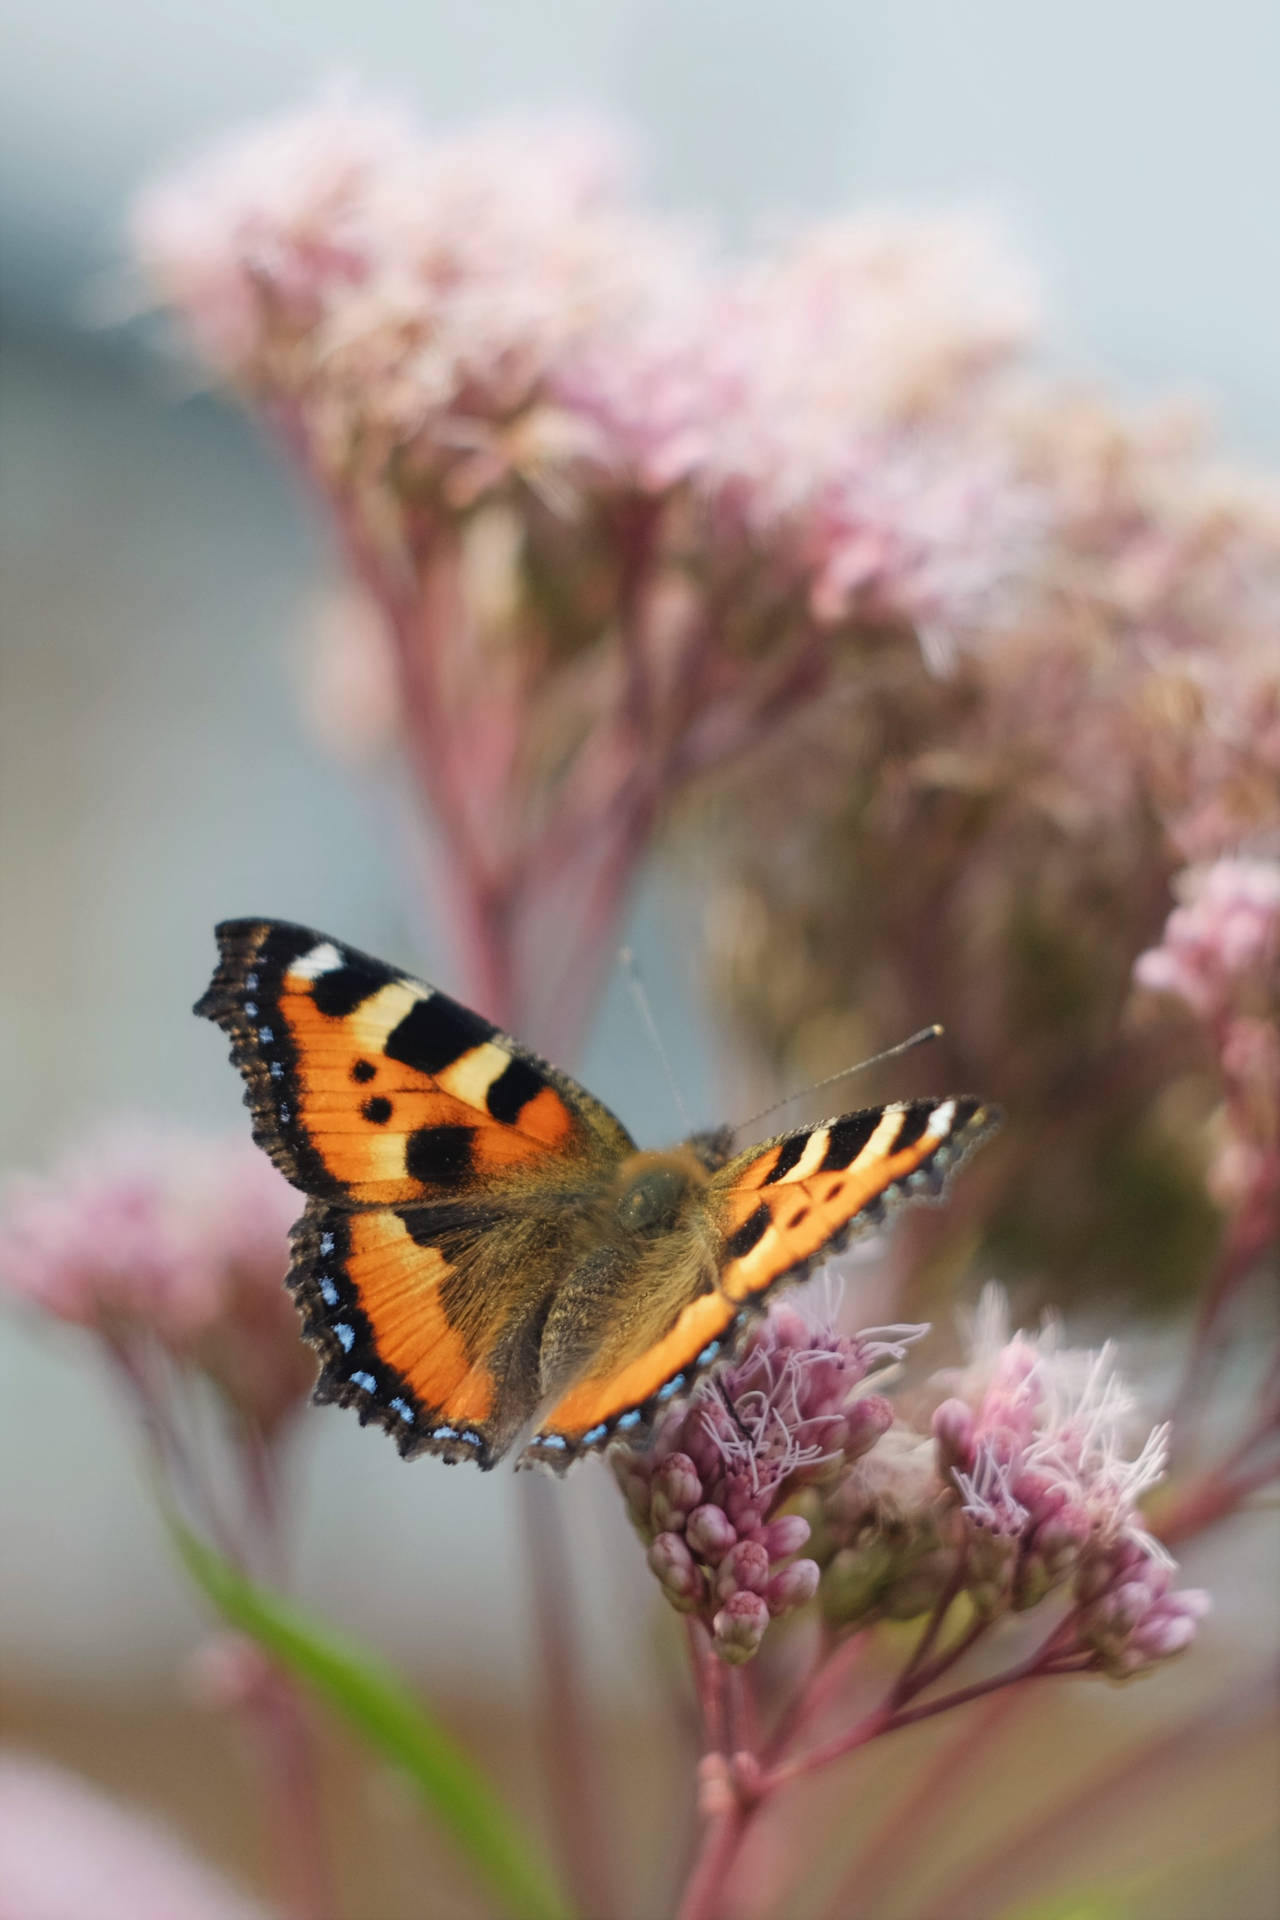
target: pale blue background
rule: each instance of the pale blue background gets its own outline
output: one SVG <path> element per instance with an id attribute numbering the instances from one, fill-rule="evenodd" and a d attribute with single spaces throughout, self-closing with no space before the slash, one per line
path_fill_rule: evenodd
<path id="1" fill-rule="evenodd" d="M 436 120 L 528 105 L 600 104 L 626 115 L 649 146 L 656 192 L 745 233 L 770 214 L 878 201 L 993 207 L 1044 275 L 1062 357 L 1147 394 L 1177 386 L 1214 404 L 1239 452 L 1280 460 L 1278 8 L 1239 0 L 1194 5 L 915 0 L 558 0 L 401 1 L 41 0 L 9 19 L 0 56 L 4 616 L 0 718 L 1 1164 L 33 1162 L 70 1123 L 120 1104 L 235 1124 L 241 1112 L 220 1045 L 185 1012 L 208 966 L 210 922 L 229 911 L 305 917 L 394 955 L 429 959 L 380 816 L 301 727 L 287 660 L 320 577 L 317 535 L 247 425 L 208 400 L 177 407 L 170 385 L 113 331 L 92 328 L 130 194 L 170 157 L 345 68 L 412 99 Z M 128 1441 L 82 1348 L 0 1322 L 0 1448 L 0 1537 L 7 1542 L 2 1649 L 62 1674 L 164 1670 L 192 1631 L 132 1473 Z M 336 1413 L 325 1419 L 308 1473 L 307 1586 L 325 1607 L 405 1659 L 504 1686 L 524 1642 L 505 1485 L 398 1465 L 382 1441 Z M 660 1017 L 700 1110 L 715 1107 L 712 1048 L 668 913 L 650 907 L 637 923 Z M 645 1135 L 672 1127 L 662 1079 L 622 997 L 613 995 L 588 1062 L 588 1078 Z M 591 1590 L 601 1647 L 615 1640 L 621 1586 L 600 1569 Z M 581 1476 L 575 1502 L 607 1544 L 615 1524 L 598 1474 Z"/>

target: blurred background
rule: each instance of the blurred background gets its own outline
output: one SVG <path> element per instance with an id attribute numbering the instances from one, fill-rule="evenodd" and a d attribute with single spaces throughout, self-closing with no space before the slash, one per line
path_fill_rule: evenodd
<path id="1" fill-rule="evenodd" d="M 1261 3 L 1017 6 L 847 0 L 490 0 L 485 6 L 320 0 L 269 6 L 51 0 L 10 10 L 0 62 L 0 453 L 3 631 L 0 641 L 0 1166 L 29 1167 L 98 1113 L 126 1108 L 224 1128 L 240 1125 L 239 1090 L 220 1039 L 188 1013 L 209 972 L 214 920 L 257 911 L 310 923 L 447 977 L 448 946 L 403 895 L 401 859 L 377 797 L 315 740 L 299 700 L 300 648 L 328 568 L 319 527 L 250 423 L 223 400 L 191 392 L 122 325 L 123 216 L 140 185 L 230 125 L 287 106 L 332 72 L 352 72 L 442 124 L 508 109 L 602 106 L 636 129 L 657 199 L 746 237 L 774 218 L 876 204 L 992 210 L 1040 273 L 1062 357 L 1138 396 L 1176 390 L 1208 405 L 1241 456 L 1279 465 L 1280 125 L 1274 110 L 1280 13 Z M 170 1813 L 204 1848 L 251 1877 L 257 1869 L 235 1753 L 181 1697 L 174 1679 L 201 1623 L 173 1569 L 137 1477 L 133 1440 L 85 1343 L 7 1314 L 0 1321 L 0 1520 L 5 1706 L 16 1737 Z M 335 1411 L 316 1420 L 300 1473 L 305 1522 L 301 1578 L 313 1603 L 457 1701 L 476 1727 L 502 1726 L 527 1685 L 529 1640 L 513 1558 L 509 1486 L 395 1464 L 381 1437 Z M 631 927 L 659 1024 L 701 1121 L 720 1117 L 726 1094 L 715 1020 L 688 962 L 688 897 L 647 882 Z M 643 1634 L 648 1595 L 630 1590 L 618 1559 L 634 1551 L 601 1477 L 582 1497 L 594 1687 L 642 1753 L 646 1670 L 615 1658 L 621 1619 Z M 624 991 L 613 983 L 582 1064 L 583 1078 L 648 1142 L 676 1130 L 663 1078 Z M 1227 1593 L 1195 1692 L 1227 1659 L 1232 1635 L 1267 1642 L 1274 1623 Z M 1247 1755 L 1224 1793 L 1260 1807 L 1277 1781 L 1272 1750 Z M 1082 1720 L 1131 1711 L 1128 1697 L 1071 1703 Z M 1185 1889 L 1178 1914 L 1215 1911 L 1207 1885 Z M 173 1762 L 207 1742 L 199 1778 Z M 1243 1884 L 1264 1885 L 1271 1854 L 1258 1855 Z"/>

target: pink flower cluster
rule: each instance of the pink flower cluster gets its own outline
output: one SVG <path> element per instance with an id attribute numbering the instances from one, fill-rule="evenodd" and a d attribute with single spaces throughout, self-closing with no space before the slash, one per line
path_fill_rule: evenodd
<path id="1" fill-rule="evenodd" d="M 1142 1524 L 1137 1502 L 1164 1475 L 1168 1428 L 1157 1427 L 1131 1457 L 1124 1440 L 1134 1406 L 1107 1347 L 1093 1354 L 1060 1348 L 1052 1330 L 1035 1337 L 1009 1332 L 1003 1297 L 988 1288 L 974 1323 L 970 1363 L 935 1383 L 947 1395 L 935 1406 L 928 1432 L 898 1420 L 866 1458 L 822 1497 L 821 1532 L 825 1545 L 823 1600 L 833 1624 L 856 1627 L 878 1616 L 912 1619 L 965 1593 L 978 1621 L 1035 1608 L 1057 1591 L 1071 1595 L 1057 1660 L 1123 1677 L 1183 1649 L 1209 1602 L 1199 1591 L 1173 1592 L 1170 1557 Z"/>
<path id="2" fill-rule="evenodd" d="M 673 1607 L 706 1618 L 717 1654 L 729 1664 L 742 1664 L 756 1655 L 770 1621 L 813 1598 L 820 1570 L 814 1560 L 795 1557 L 810 1539 L 810 1523 L 799 1513 L 781 1511 L 802 1488 L 839 1476 L 875 1443 L 893 1418 L 886 1400 L 861 1391 L 871 1368 L 899 1355 L 919 1329 L 888 1329 L 852 1338 L 810 1325 L 800 1313 L 782 1306 L 753 1332 L 742 1357 L 660 1422 L 650 1450 L 615 1449 L 611 1458 L 633 1522 L 648 1544 L 648 1562 Z"/>
<path id="3" fill-rule="evenodd" d="M 268 1428 L 298 1403 L 312 1375 L 283 1280 L 289 1263 L 288 1230 L 298 1211 L 298 1197 L 250 1139 L 209 1139 L 174 1128 L 134 1126 L 111 1129 L 83 1142 L 45 1174 L 11 1177 L 0 1202 L 0 1288 L 9 1298 L 101 1334 L 118 1352 L 156 1341 L 173 1357 L 208 1374 L 232 1400 Z"/>
<path id="4" fill-rule="evenodd" d="M 1181 903 L 1169 914 L 1161 946 L 1141 954 L 1133 970 L 1138 985 L 1180 997 L 1203 1024 L 1216 1051 L 1225 1094 L 1217 1145 L 1210 1171 L 1210 1188 L 1217 1202 L 1234 1216 L 1242 1269 L 1280 1233 L 1280 861 L 1239 858 L 1187 870 L 1175 884 Z"/>
<path id="5" fill-rule="evenodd" d="M 780 577 L 806 583 L 821 619 L 867 614 L 971 623 L 1026 549 L 1042 517 L 988 426 L 977 397 L 1026 343 L 1035 309 L 1027 283 L 987 230 L 971 222 L 871 218 L 822 226 L 773 256 L 726 268 L 701 251 L 685 226 L 642 212 L 627 195 L 618 139 L 599 126 L 498 127 L 431 140 L 387 108 L 346 96 L 302 111 L 235 142 L 142 199 L 134 227 L 139 255 L 167 301 L 184 314 L 205 356 L 271 409 L 287 404 L 312 464 L 336 485 L 388 481 L 394 490 L 437 488 L 463 509 L 515 475 L 569 514 L 584 487 L 659 493 L 688 482 L 712 511 L 700 535 L 779 539 Z"/>
<path id="6" fill-rule="evenodd" d="M 1037 1337 L 1009 1333 L 1002 1296 L 989 1288 L 976 1315 L 971 1362 L 955 1382 L 960 1391 L 942 1402 L 933 1417 L 939 1476 L 958 1501 L 965 1583 L 974 1601 L 985 1611 L 1024 1610 L 1069 1582 L 1075 1603 L 1074 1640 L 1112 1677 L 1122 1677 L 1186 1647 L 1209 1601 L 1200 1591 L 1172 1592 L 1172 1566 L 1167 1554 L 1142 1524 L 1137 1501 L 1163 1477 L 1168 1455 L 1168 1428 L 1156 1427 L 1130 1458 L 1124 1438 L 1134 1412 L 1133 1398 L 1117 1372 L 1111 1347 L 1090 1353 L 1060 1348 L 1052 1328 Z"/>
<path id="7" fill-rule="evenodd" d="M 1186 871 L 1176 885 L 1181 904 L 1169 915 L 1161 945 L 1140 955 L 1133 972 L 1139 985 L 1180 996 L 1202 1020 L 1213 1025 L 1253 1004 L 1262 1011 L 1264 1002 L 1280 1005 L 1280 861 L 1237 858 Z"/>

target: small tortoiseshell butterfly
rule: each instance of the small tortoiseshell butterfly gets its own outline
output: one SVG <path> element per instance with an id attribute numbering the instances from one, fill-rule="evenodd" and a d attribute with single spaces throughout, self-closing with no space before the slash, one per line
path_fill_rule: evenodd
<path id="1" fill-rule="evenodd" d="M 695 1136 L 667 1152 L 640 1151 L 619 1121 L 577 1083 L 442 993 L 316 932 L 273 921 L 233 921 L 217 928 L 222 960 L 197 1010 L 227 1030 L 253 1113 L 255 1138 L 308 1201 L 296 1228 L 289 1282 L 322 1365 L 315 1398 L 351 1406 L 392 1433 L 405 1457 L 426 1451 L 491 1467 L 537 1415 L 541 1421 L 520 1459 L 558 1468 L 637 1429 L 734 1347 L 777 1285 L 799 1279 L 862 1224 L 879 1224 L 889 1198 L 940 1192 L 945 1171 L 994 1117 L 973 1097 L 912 1101 L 859 1111 L 733 1153 L 731 1129 Z"/>

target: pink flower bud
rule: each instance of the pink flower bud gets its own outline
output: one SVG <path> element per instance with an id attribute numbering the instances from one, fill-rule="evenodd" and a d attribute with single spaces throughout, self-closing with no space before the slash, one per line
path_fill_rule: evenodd
<path id="1" fill-rule="evenodd" d="M 974 1463 L 974 1417 L 968 1405 L 957 1397 L 943 1402 L 934 1413 L 932 1426 L 937 1448 L 939 1475 L 945 1481 L 949 1481 L 954 1471 L 968 1472 Z"/>
<path id="2" fill-rule="evenodd" d="M 751 1533 L 760 1523 L 762 1511 L 768 1502 L 762 1500 L 757 1490 L 747 1480 L 743 1479 L 729 1483 L 725 1493 L 725 1510 L 738 1533 Z"/>
<path id="3" fill-rule="evenodd" d="M 647 1556 L 648 1564 L 660 1582 L 669 1601 L 679 1611 L 693 1611 L 703 1600 L 705 1589 L 704 1580 L 683 1540 L 677 1533 L 665 1532 L 657 1536 L 650 1547 Z"/>
<path id="4" fill-rule="evenodd" d="M 769 1581 L 770 1562 L 768 1553 L 757 1540 L 743 1540 L 733 1547 L 720 1564 L 715 1588 L 720 1597 L 726 1600 L 738 1589 L 755 1593 L 763 1592 Z"/>
<path id="5" fill-rule="evenodd" d="M 764 1591 L 764 1597 L 771 1615 L 775 1618 L 792 1609 L 809 1601 L 817 1591 L 821 1571 L 814 1560 L 801 1559 L 793 1562 L 772 1577 Z"/>
<path id="6" fill-rule="evenodd" d="M 798 1514 L 788 1514 L 772 1521 L 763 1529 L 758 1538 L 771 1563 L 786 1559 L 808 1543 L 811 1532 L 810 1522 Z"/>
<path id="7" fill-rule="evenodd" d="M 851 1462 L 869 1451 L 893 1423 L 893 1407 L 889 1400 L 879 1395 L 868 1395 L 854 1401 L 844 1415 L 845 1433 L 843 1446 L 846 1459 Z"/>
<path id="8" fill-rule="evenodd" d="M 737 1591 L 713 1618 L 714 1647 L 719 1657 L 729 1664 L 743 1664 L 752 1658 L 759 1648 L 770 1619 L 769 1610 L 763 1598 L 756 1592 Z"/>
<path id="9" fill-rule="evenodd" d="M 678 1452 L 670 1454 L 661 1464 L 654 1475 L 655 1489 L 660 1489 L 673 1506 L 689 1513 L 702 1499 L 702 1484 L 692 1461 L 687 1454 Z"/>
<path id="10" fill-rule="evenodd" d="M 1127 1637 L 1151 1610 L 1154 1599 L 1144 1582 L 1130 1581 L 1121 1585 L 1098 1604 L 1105 1609 L 1110 1630 Z"/>
<path id="11" fill-rule="evenodd" d="M 709 1565 L 717 1566 L 737 1540 L 737 1532 L 722 1509 L 711 1505 L 702 1505 L 690 1514 L 685 1526 L 685 1536 L 692 1550 Z"/>
<path id="12" fill-rule="evenodd" d="M 1128 1650 L 1142 1655 L 1146 1661 L 1152 1662 L 1171 1657 L 1189 1646 L 1195 1636 L 1197 1622 L 1188 1615 L 1159 1613 L 1141 1624 L 1133 1634 Z"/>

